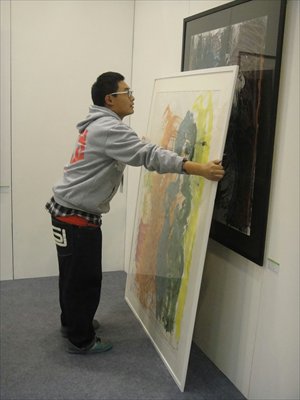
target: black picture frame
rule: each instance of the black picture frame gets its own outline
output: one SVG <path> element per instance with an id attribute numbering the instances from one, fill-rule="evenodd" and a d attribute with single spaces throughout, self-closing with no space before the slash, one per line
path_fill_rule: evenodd
<path id="1" fill-rule="evenodd" d="M 213 239 L 259 265 L 263 265 L 268 212 L 277 106 L 286 4 L 286 0 L 236 0 L 184 19 L 183 28 L 182 60 L 181 69 L 183 71 L 236 64 L 240 67 L 224 153 L 223 163 L 226 173 L 224 178 L 218 185 L 210 236 Z"/>

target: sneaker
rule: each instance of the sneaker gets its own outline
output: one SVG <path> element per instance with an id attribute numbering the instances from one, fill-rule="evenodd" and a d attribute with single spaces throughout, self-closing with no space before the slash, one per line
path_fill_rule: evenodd
<path id="1" fill-rule="evenodd" d="M 95 337 L 95 340 L 92 345 L 84 348 L 79 348 L 70 342 L 66 351 L 72 354 L 79 354 L 84 355 L 102 353 L 107 351 L 111 349 L 112 345 L 109 341 L 105 340 L 99 338 L 101 337 Z"/>
<path id="2" fill-rule="evenodd" d="M 67 338 L 68 330 L 68 328 L 67 327 L 62 325 L 60 329 L 62 337 Z M 100 325 L 98 321 L 94 319 L 94 320 L 92 321 L 93 327 L 95 331 L 100 328 Z"/>

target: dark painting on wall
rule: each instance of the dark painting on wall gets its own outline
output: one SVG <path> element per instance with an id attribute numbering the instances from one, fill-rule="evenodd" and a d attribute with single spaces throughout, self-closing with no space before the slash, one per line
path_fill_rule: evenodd
<path id="1" fill-rule="evenodd" d="M 182 71 L 233 65 L 239 65 L 239 71 L 224 153 L 223 164 L 226 171 L 225 177 L 219 184 L 215 204 L 210 237 L 258 264 L 263 265 L 270 187 L 280 69 L 286 4 L 286 0 L 236 0 L 227 4 L 184 19 L 182 62 Z"/>

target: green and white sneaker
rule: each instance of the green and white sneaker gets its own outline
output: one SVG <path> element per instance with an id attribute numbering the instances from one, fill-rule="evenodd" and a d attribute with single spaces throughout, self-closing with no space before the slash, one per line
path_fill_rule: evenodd
<path id="1" fill-rule="evenodd" d="M 95 337 L 95 340 L 90 346 L 82 348 L 78 348 L 78 347 L 69 342 L 68 346 L 67 351 L 68 352 L 72 354 L 78 354 L 83 355 L 94 354 L 103 353 L 113 348 L 112 344 L 108 341 L 99 337 Z"/>

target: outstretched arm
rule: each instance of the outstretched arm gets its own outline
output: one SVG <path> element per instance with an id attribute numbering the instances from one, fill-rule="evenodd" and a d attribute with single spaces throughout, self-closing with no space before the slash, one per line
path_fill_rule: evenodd
<path id="1" fill-rule="evenodd" d="M 220 160 L 216 160 L 206 163 L 200 163 L 189 161 L 185 161 L 183 165 L 183 170 L 188 174 L 201 176 L 209 180 L 216 181 L 220 181 L 223 177 L 225 172 Z"/>

